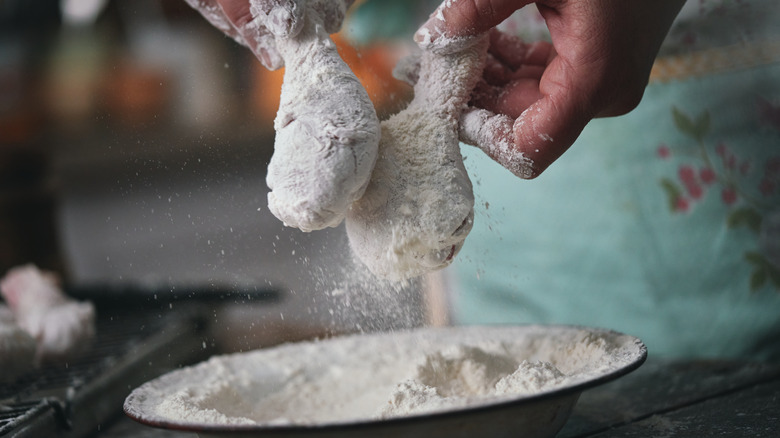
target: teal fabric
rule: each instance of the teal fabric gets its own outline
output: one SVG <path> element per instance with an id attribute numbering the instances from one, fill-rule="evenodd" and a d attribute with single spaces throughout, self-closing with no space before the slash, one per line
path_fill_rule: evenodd
<path id="1" fill-rule="evenodd" d="M 368 0 L 355 7 L 345 24 L 344 28 L 348 37 L 353 44 L 360 46 L 379 42 L 400 41 L 409 43 L 415 31 L 422 25 L 429 14 L 434 11 L 440 2 L 439 0 L 397 0 L 393 1 L 381 0 Z"/>
<path id="2" fill-rule="evenodd" d="M 677 82 L 650 84 L 640 106 L 627 116 L 593 121 L 568 153 L 534 181 L 519 180 L 472 147 L 462 146 L 477 198 L 475 226 L 449 273 L 455 277 L 454 316 L 456 323 L 560 323 L 604 327 L 642 337 L 653 355 L 676 357 L 744 357 L 780 359 L 780 286 L 778 261 L 769 252 L 778 245 L 777 216 L 780 206 L 780 116 L 780 64 Z M 768 222 L 774 212 L 774 234 Z"/>

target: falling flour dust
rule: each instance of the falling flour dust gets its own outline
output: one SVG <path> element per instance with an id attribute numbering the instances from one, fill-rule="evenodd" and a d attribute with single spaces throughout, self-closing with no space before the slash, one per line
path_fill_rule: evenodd
<path id="1" fill-rule="evenodd" d="M 177 423 L 271 425 L 307 425 L 372 420 L 420 414 L 496 402 L 552 390 L 586 381 L 624 366 L 640 349 L 634 338 L 610 332 L 530 326 L 519 332 L 517 327 L 477 327 L 449 329 L 427 329 L 389 334 L 351 336 L 324 341 L 293 344 L 252 352 L 215 357 L 199 365 L 173 372 L 138 388 L 128 399 L 125 406 L 133 416 Z"/>

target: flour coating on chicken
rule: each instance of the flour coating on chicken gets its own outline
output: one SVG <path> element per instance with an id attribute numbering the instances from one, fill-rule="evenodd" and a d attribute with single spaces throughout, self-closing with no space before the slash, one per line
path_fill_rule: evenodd
<path id="1" fill-rule="evenodd" d="M 94 307 L 89 302 L 78 302 L 67 297 L 59 288 L 56 276 L 52 273 L 41 271 L 32 264 L 11 269 L 0 282 L 0 292 L 7 303 L 14 317 L 16 324 L 33 338 L 37 344 L 36 358 L 38 362 L 66 358 L 81 351 L 87 347 L 94 336 Z"/>
<path id="2" fill-rule="evenodd" d="M 308 231 L 338 226 L 344 218 L 351 204 L 363 195 L 376 160 L 380 131 L 376 113 L 366 91 L 338 54 L 335 45 L 328 35 L 328 30 L 333 30 L 335 20 L 339 23 L 349 2 L 320 0 L 307 2 L 302 30 L 293 37 L 276 37 L 276 46 L 286 66 L 279 110 L 275 122 L 276 137 L 274 153 L 268 167 L 267 184 L 271 190 L 268 195 L 269 210 L 287 225 Z"/>
<path id="3" fill-rule="evenodd" d="M 352 249 L 375 275 L 394 280 L 410 278 L 448 265 L 460 249 L 472 226 L 474 199 L 472 185 L 464 166 L 458 143 L 458 126 L 460 115 L 466 106 L 470 95 L 483 70 L 488 42 L 485 37 L 479 37 L 456 52 L 425 50 L 421 55 L 419 76 L 414 88 L 415 96 L 407 108 L 383 122 L 378 157 L 370 183 L 363 197 L 354 204 L 347 217 L 346 226 Z"/>

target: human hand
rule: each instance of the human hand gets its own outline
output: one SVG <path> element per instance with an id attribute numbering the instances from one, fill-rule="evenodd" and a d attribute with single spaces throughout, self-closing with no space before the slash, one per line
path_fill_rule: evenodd
<path id="1" fill-rule="evenodd" d="M 536 4 L 550 31 L 552 44 L 544 42 L 527 43 L 493 30 L 488 62 L 483 74 L 483 81 L 472 95 L 472 109 L 461 118 L 461 136 L 463 141 L 479 146 L 494 159 L 520 177 L 535 178 L 568 149 L 591 119 L 625 114 L 637 106 L 642 97 L 651 68 L 660 46 L 684 0 L 633 1 L 617 0 L 544 0 L 447 0 L 415 34 L 415 39 L 423 49 L 446 50 L 498 25 L 516 10 L 531 3 Z"/>
<path id="2" fill-rule="evenodd" d="M 276 46 L 276 38 L 294 38 L 303 27 L 307 4 L 321 15 L 327 32 L 334 33 L 340 29 L 346 10 L 355 0 L 185 0 L 188 4 L 199 12 L 214 26 L 241 44 L 247 46 L 265 67 L 274 70 L 284 66 L 284 61 Z"/>

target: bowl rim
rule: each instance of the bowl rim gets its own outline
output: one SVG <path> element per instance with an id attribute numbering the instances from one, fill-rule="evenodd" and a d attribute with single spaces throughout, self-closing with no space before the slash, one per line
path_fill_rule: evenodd
<path id="1" fill-rule="evenodd" d="M 629 338 L 637 350 L 636 355 L 624 365 L 594 377 L 561 387 L 532 394 L 491 400 L 473 406 L 457 407 L 443 410 L 382 419 L 366 419 L 326 422 L 315 424 L 221 424 L 186 422 L 151 418 L 140 413 L 133 406 L 139 391 L 147 384 L 155 381 L 163 376 L 150 380 L 134 389 L 127 397 L 123 405 L 123 411 L 130 418 L 142 424 L 163 429 L 206 434 L 245 434 L 253 432 L 258 433 L 288 434 L 338 432 L 349 432 L 376 427 L 389 427 L 406 426 L 421 422 L 436 420 L 442 421 L 456 417 L 472 416 L 495 410 L 512 409 L 525 405 L 578 396 L 585 390 L 602 385 L 636 370 L 646 361 L 648 353 L 646 345 L 639 338 L 611 329 L 578 325 L 555 324 L 481 324 L 479 325 L 460 325 L 437 327 L 423 327 L 400 330 L 392 332 L 372 332 L 364 335 L 403 334 L 421 330 L 430 331 L 440 331 L 487 328 L 506 329 L 516 328 L 525 330 L 538 329 L 585 331 Z M 354 336 L 359 336 L 363 334 L 346 334 L 329 338 L 323 341 L 334 340 Z M 270 348 L 292 345 L 312 341 L 303 341 L 281 344 Z M 163 375 L 176 372 L 184 368 L 179 368 Z"/>

